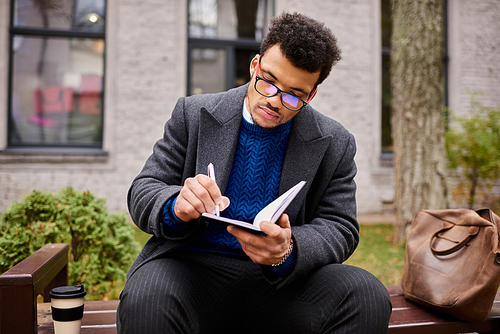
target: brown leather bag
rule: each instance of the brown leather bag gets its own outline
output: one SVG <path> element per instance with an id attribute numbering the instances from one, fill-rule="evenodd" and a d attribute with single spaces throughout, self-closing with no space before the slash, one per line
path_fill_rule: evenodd
<path id="1" fill-rule="evenodd" d="M 402 280 L 402 287 L 406 298 L 435 310 L 447 313 L 462 320 L 473 321 L 484 321 L 488 316 L 500 283 L 500 247 L 499 238 L 500 218 L 489 209 L 483 209 L 476 211 L 465 209 L 448 210 L 425 210 L 418 213 L 412 222 L 407 240 Z"/>

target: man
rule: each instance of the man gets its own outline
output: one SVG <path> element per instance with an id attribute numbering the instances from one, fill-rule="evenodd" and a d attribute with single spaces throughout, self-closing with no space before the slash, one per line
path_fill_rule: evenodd
<path id="1" fill-rule="evenodd" d="M 354 177 L 356 173 L 354 137 L 338 123 L 314 110 L 309 103 L 341 54 L 335 38 L 323 24 L 299 14 L 286 14 L 274 19 L 261 47 L 261 53 L 250 62 L 250 84 L 222 93 L 181 98 L 165 126 L 164 137 L 155 144 L 153 153 L 131 186 L 128 197 L 129 210 L 135 223 L 143 230 L 153 235 L 130 270 L 118 310 L 118 328 L 120 333 L 385 333 L 391 310 L 389 295 L 383 285 L 371 274 L 361 269 L 341 264 L 352 254 L 359 240 L 356 213 Z M 215 211 L 218 204 L 223 216 L 249 221 L 266 205 L 301 180 L 308 182 L 276 223 L 260 222 L 263 234 L 255 234 L 239 228 L 206 223 L 199 219 L 202 213 Z M 217 183 L 206 174 L 208 163 L 214 163 Z"/>

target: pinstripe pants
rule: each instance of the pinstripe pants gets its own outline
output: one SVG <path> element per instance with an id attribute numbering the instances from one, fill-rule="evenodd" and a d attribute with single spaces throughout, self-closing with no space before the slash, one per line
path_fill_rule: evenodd
<path id="1" fill-rule="evenodd" d="M 336 264 L 327 265 L 278 289 L 263 277 L 260 266 L 249 261 L 202 252 L 173 253 L 145 264 L 129 278 L 122 293 L 117 315 L 118 333 L 254 333 L 350 333 L 386 333 L 391 310 L 388 292 L 378 279 L 363 269 L 346 265 Z"/>

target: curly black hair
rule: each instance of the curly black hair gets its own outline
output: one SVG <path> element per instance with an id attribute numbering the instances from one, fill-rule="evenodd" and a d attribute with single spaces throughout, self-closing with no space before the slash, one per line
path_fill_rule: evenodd
<path id="1" fill-rule="evenodd" d="M 341 52 L 336 39 L 330 29 L 320 22 L 298 13 L 284 13 L 280 16 L 272 19 L 268 33 L 262 41 L 259 54 L 264 55 L 267 50 L 275 45 L 279 45 L 281 51 L 286 58 L 296 67 L 307 71 L 313 73 L 320 71 L 320 75 L 316 85 L 321 84 L 328 76 L 332 68 L 341 58 Z"/>

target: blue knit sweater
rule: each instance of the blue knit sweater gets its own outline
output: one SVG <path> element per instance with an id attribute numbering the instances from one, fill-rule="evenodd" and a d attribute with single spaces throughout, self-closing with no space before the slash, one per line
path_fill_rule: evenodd
<path id="1" fill-rule="evenodd" d="M 225 193 L 231 202 L 229 207 L 221 213 L 222 216 L 248 222 L 252 222 L 257 213 L 268 204 L 278 197 L 278 192 L 284 158 L 288 141 L 288 137 L 291 127 L 291 121 L 281 125 L 271 130 L 265 130 L 248 122 L 243 119 L 232 168 Z M 240 245 L 235 237 L 228 233 L 225 226 L 209 224 L 193 245 L 182 249 L 186 251 L 191 250 L 201 250 L 236 255 L 244 255 Z M 188 227 L 192 222 L 186 223 L 176 217 L 173 211 L 176 199 L 171 199 L 165 206 L 163 216 L 166 228 L 176 232 Z M 281 276 L 289 274 L 294 269 L 296 249 L 283 265 L 276 267 L 270 267 L 274 273 Z"/>

